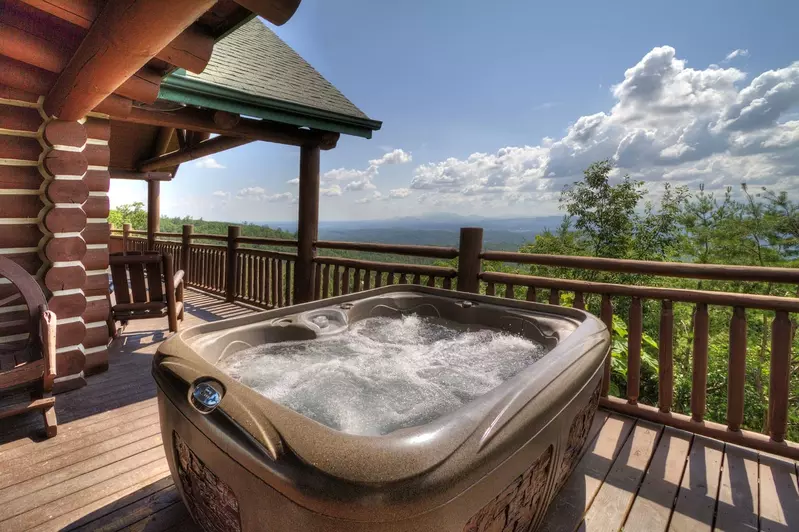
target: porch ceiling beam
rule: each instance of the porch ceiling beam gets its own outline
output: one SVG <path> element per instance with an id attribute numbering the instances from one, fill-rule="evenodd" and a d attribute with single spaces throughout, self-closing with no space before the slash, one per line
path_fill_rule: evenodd
<path id="1" fill-rule="evenodd" d="M 172 179 L 172 174 L 168 172 L 140 172 L 132 170 L 112 168 L 108 170 L 111 179 L 117 179 L 134 180 L 149 181 L 153 180 L 158 181 L 168 181 Z"/>
<path id="2" fill-rule="evenodd" d="M 244 7 L 253 13 L 262 17 L 277 25 L 282 25 L 290 19 L 296 11 L 299 5 L 301 0 L 234 0 L 240 5 Z"/>
<path id="3" fill-rule="evenodd" d="M 165 168 L 210 155 L 252 142 L 254 139 L 218 136 L 212 139 L 206 140 L 192 147 L 188 147 L 158 156 L 142 161 L 138 165 L 138 169 L 143 172 L 147 172 L 161 168 Z"/>
<path id="4" fill-rule="evenodd" d="M 111 117 L 122 121 L 217 134 L 230 137 L 241 137 L 249 139 L 298 146 L 312 146 L 317 145 L 325 151 L 335 147 L 339 137 L 338 133 L 304 129 L 300 129 L 293 126 L 246 118 L 241 118 L 235 126 L 229 129 L 221 128 L 214 122 L 214 113 L 194 108 L 187 108 L 172 112 L 160 112 L 134 108 L 127 116 Z"/>
<path id="5" fill-rule="evenodd" d="M 157 58 L 195 73 L 201 73 L 209 61 L 213 50 L 214 40 L 212 36 L 207 34 L 199 25 L 195 24 L 188 27 L 163 49 L 156 54 Z M 30 6 L 85 29 L 89 29 L 99 14 L 103 4 L 95 0 L 20 0 Z"/>
<path id="6" fill-rule="evenodd" d="M 106 4 L 77 50 L 45 99 L 44 109 L 47 114 L 66 120 L 77 120 L 84 116 L 134 74 L 215 3 L 215 0 L 117 0 Z"/>

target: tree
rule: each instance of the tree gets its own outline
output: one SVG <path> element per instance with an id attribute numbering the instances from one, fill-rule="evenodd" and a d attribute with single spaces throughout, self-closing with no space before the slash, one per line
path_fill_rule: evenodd
<path id="1" fill-rule="evenodd" d="M 116 229 L 122 229 L 123 224 L 127 223 L 131 224 L 133 230 L 145 230 L 147 226 L 147 213 L 142 202 L 134 202 L 136 203 L 122 205 L 117 208 L 110 211 L 108 218 L 109 223 Z"/>

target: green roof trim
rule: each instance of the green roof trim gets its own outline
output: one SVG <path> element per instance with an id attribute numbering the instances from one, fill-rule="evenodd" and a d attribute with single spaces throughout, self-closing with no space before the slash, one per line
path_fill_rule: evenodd
<path id="1" fill-rule="evenodd" d="M 185 76 L 183 70 L 178 70 L 163 80 L 159 92 L 159 99 L 234 113 L 297 126 L 352 135 L 370 139 L 373 131 L 381 129 L 382 122 L 366 118 L 360 118 L 266 97 L 254 95 Z"/>

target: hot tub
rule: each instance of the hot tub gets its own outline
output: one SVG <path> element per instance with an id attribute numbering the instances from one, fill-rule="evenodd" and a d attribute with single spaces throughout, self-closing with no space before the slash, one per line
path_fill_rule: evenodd
<path id="1" fill-rule="evenodd" d="M 210 531 L 518 531 L 533 530 L 578 460 L 598 403 L 603 362 L 609 348 L 609 333 L 600 321 L 580 310 L 409 285 L 397 285 L 207 324 L 182 331 L 161 344 L 153 363 L 163 440 L 173 478 L 195 521 Z"/>

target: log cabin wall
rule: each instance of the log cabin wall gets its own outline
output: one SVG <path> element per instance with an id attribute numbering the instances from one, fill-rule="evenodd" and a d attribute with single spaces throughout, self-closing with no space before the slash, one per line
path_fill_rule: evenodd
<path id="1" fill-rule="evenodd" d="M 108 191 L 110 180 L 108 171 L 110 127 L 107 118 L 95 117 L 73 122 L 47 119 L 42 110 L 43 97 L 0 86 L 0 252 L 24 266 L 44 286 L 50 308 L 58 316 L 56 392 L 85 386 L 85 376 L 107 369 L 109 335 L 106 322 L 108 310 Z M 26 340 L 20 335 L 0 330 L 0 343 Z M 4 314 L 16 313 L 18 308 L 12 306 L 0 310 Z M 0 283 L 0 294 L 5 287 Z"/>

